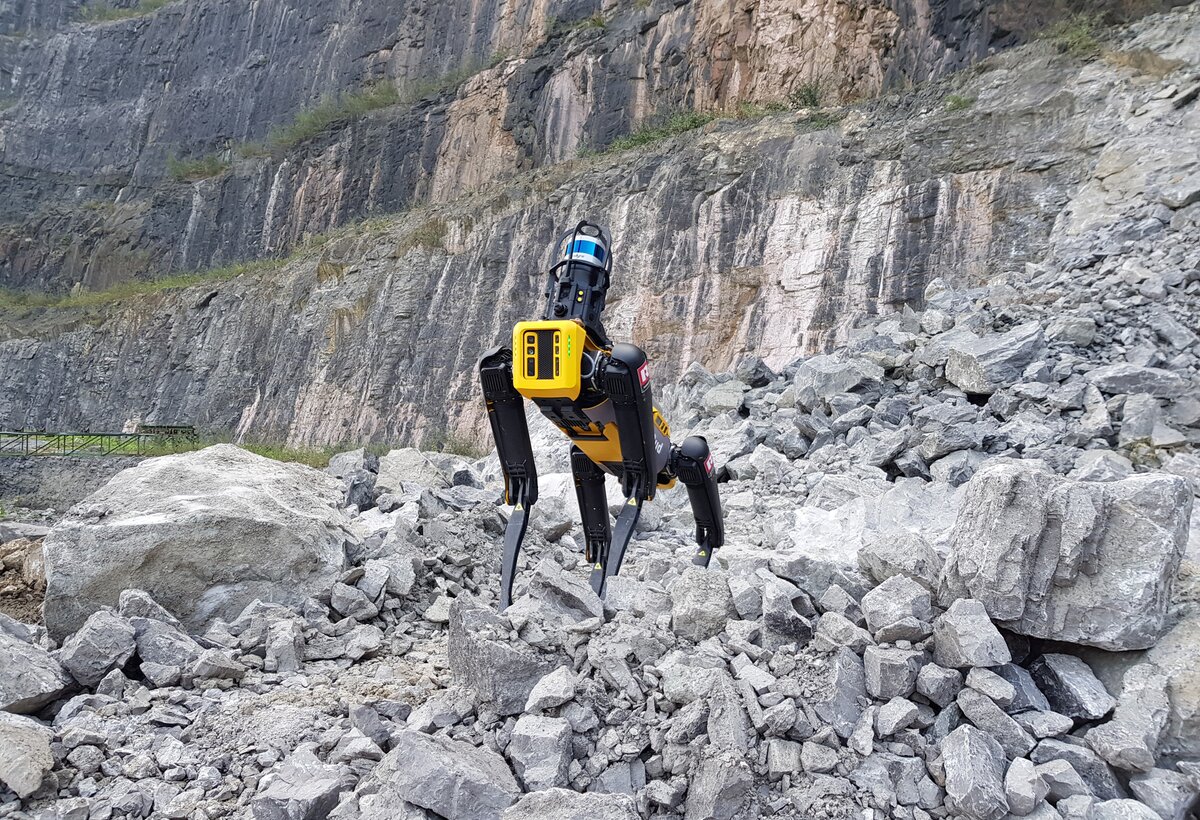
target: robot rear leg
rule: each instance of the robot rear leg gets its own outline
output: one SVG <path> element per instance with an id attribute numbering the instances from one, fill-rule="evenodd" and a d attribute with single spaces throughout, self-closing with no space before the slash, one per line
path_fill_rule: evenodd
<path id="1" fill-rule="evenodd" d="M 714 460 L 706 440 L 699 436 L 691 436 L 684 440 L 674 451 L 674 472 L 687 489 L 696 524 L 697 552 L 693 559 L 693 564 L 705 567 L 709 566 L 713 553 L 724 544 L 723 517 L 716 479 Z"/>
<path id="2" fill-rule="evenodd" d="M 586 560 L 594 566 L 602 563 L 607 556 L 611 539 L 611 532 L 605 487 L 605 473 L 576 446 L 571 447 L 571 465 L 584 533 Z"/>

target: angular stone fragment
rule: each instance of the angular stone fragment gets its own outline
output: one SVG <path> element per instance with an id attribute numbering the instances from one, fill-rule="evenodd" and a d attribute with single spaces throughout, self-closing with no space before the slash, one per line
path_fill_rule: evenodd
<path id="1" fill-rule="evenodd" d="M 1060 736 L 1070 731 L 1074 727 L 1074 722 L 1071 718 L 1052 711 L 1027 711 L 1014 714 L 1014 720 L 1034 737 L 1038 739 Z"/>
<path id="2" fill-rule="evenodd" d="M 1093 795 L 1101 800 L 1124 798 L 1127 794 L 1111 767 L 1086 746 L 1057 739 L 1046 739 L 1039 742 L 1029 757 L 1034 763 L 1040 764 L 1055 760 L 1063 760 L 1071 764 L 1072 768 L 1081 776 Z"/>
<path id="3" fill-rule="evenodd" d="M 990 670 L 1002 678 L 1012 687 L 1013 697 L 1011 701 L 1005 708 L 1011 715 L 1033 710 L 1050 712 L 1051 708 L 1043 693 L 1037 687 L 1031 675 L 1025 668 L 1015 664 L 1009 663 L 994 668 Z"/>
<path id="4" fill-rule="evenodd" d="M 1034 321 L 1016 327 L 1006 333 L 996 333 L 970 339 L 956 340 L 950 349 L 945 371 L 946 379 L 968 393 L 990 395 L 1000 388 L 1018 382 L 1024 369 L 1044 347 L 1044 336 L 1040 325 Z"/>
<path id="5" fill-rule="evenodd" d="M 965 599 L 953 600 L 946 612 L 933 621 L 934 660 L 941 666 L 953 668 L 963 668 L 979 666 L 992 667 L 1008 663 L 1012 660 L 1009 649 L 999 632 L 989 618 L 983 604 L 979 600 Z"/>
<path id="6" fill-rule="evenodd" d="M 907 576 L 931 590 L 936 590 L 943 562 L 942 556 L 919 534 L 906 531 L 877 539 L 864 545 L 858 552 L 858 564 L 877 584 L 897 575 Z"/>
<path id="7" fill-rule="evenodd" d="M 1093 805 L 1089 813 L 1089 820 L 1161 820 L 1158 814 L 1147 806 L 1135 800 L 1127 799 L 1115 799 L 1097 803 Z"/>
<path id="8" fill-rule="evenodd" d="M 865 678 L 863 662 L 851 649 L 841 648 L 830 659 L 831 673 L 828 684 L 812 701 L 813 708 L 819 718 L 832 726 L 838 735 L 844 739 L 850 736 L 862 711 L 862 700 L 866 698 Z"/>
<path id="9" fill-rule="evenodd" d="M 142 662 L 183 669 L 190 667 L 205 650 L 195 640 L 169 624 L 144 618 L 133 618 L 131 623 L 135 630 L 137 653 Z"/>
<path id="10" fill-rule="evenodd" d="M 1184 820 L 1188 815 L 1200 802 L 1200 787 L 1185 774 L 1165 769 L 1157 768 L 1130 778 L 1129 787 L 1138 800 L 1150 807 L 1164 820 Z"/>
<path id="11" fill-rule="evenodd" d="M 801 744 L 779 738 L 771 738 L 767 743 L 767 761 L 768 775 L 774 781 L 785 775 L 800 771 L 801 765 Z"/>
<path id="12" fill-rule="evenodd" d="M 869 630 L 873 632 L 908 617 L 913 617 L 921 621 L 930 621 L 933 615 L 929 590 L 916 581 L 904 575 L 896 575 L 887 579 L 877 587 L 864 595 L 860 603 Z"/>
<path id="13" fill-rule="evenodd" d="M 461 596 L 451 605 L 448 638 L 448 656 L 450 668 L 456 679 L 472 689 L 483 699 L 492 703 L 500 714 L 504 715 L 522 712 L 532 690 L 538 681 L 557 666 L 525 645 L 508 639 L 508 631 L 495 614 L 481 607 L 469 605 Z"/>
<path id="14" fill-rule="evenodd" d="M 29 797 L 39 788 L 46 773 L 50 771 L 55 762 L 50 746 L 55 733 L 38 721 L 0 709 L 0 784 L 4 784 L 21 798 Z"/>
<path id="15" fill-rule="evenodd" d="M 951 538 L 950 553 L 943 570 L 938 598 L 945 604 L 968 595 L 981 601 L 989 615 L 1007 629 L 1026 635 L 1095 646 L 1112 651 L 1148 648 L 1164 631 L 1169 592 L 1186 544 L 1192 496 L 1183 479 L 1162 474 L 1141 474 L 1110 483 L 1073 482 L 1010 460 L 1000 460 L 981 469 L 969 482 Z"/>
<path id="16" fill-rule="evenodd" d="M 502 814 L 503 820 L 638 820 L 636 804 L 632 797 L 624 794 L 598 793 L 583 793 L 561 788 L 553 788 L 526 794 Z"/>
<path id="17" fill-rule="evenodd" d="M 963 675 L 955 669 L 948 669 L 935 663 L 928 663 L 921 667 L 916 680 L 916 691 L 938 706 L 945 707 L 952 703 L 963 685 Z"/>
<path id="18" fill-rule="evenodd" d="M 1127 669 L 1123 679 L 1123 688 L 1112 719 L 1090 730 L 1085 737 L 1088 745 L 1110 764 L 1117 768 L 1135 772 L 1148 772 L 1155 766 L 1159 742 L 1167 723 L 1170 706 L 1167 693 L 1168 678 L 1151 664 L 1139 664 Z"/>
<path id="19" fill-rule="evenodd" d="M 353 784 L 353 777 L 345 766 L 323 764 L 310 750 L 297 750 L 263 777 L 260 789 L 251 802 L 251 811 L 255 820 L 316 820 L 327 817 L 338 801 L 339 794 Z"/>
<path id="20" fill-rule="evenodd" d="M 1038 775 L 1047 786 L 1048 794 L 1051 800 L 1057 801 L 1076 796 L 1091 796 L 1091 790 L 1082 777 L 1068 761 L 1059 759 L 1035 765 L 1035 769 Z"/>
<path id="21" fill-rule="evenodd" d="M 875 727 L 877 735 L 883 739 L 910 726 L 917 718 L 918 710 L 915 704 L 903 697 L 894 697 L 885 704 L 880 707 L 875 717 Z"/>
<path id="22" fill-rule="evenodd" d="M 1007 709 L 1012 703 L 1016 696 L 1016 690 L 1009 682 L 992 670 L 980 667 L 969 669 L 966 680 L 966 685 L 986 696 L 998 706 Z"/>
<path id="23" fill-rule="evenodd" d="M 282 675 L 290 675 L 299 671 L 304 658 L 304 640 L 302 631 L 295 621 L 282 619 L 270 624 L 268 631 L 268 637 L 265 651 L 264 670 L 268 672 L 276 672 Z"/>
<path id="24" fill-rule="evenodd" d="M 1002 748 L 991 736 L 971 726 L 959 726 L 943 740 L 941 748 L 942 766 L 945 773 L 946 805 L 952 811 L 977 820 L 1000 820 L 1009 810 L 1004 783 L 1007 762 Z"/>
<path id="25" fill-rule="evenodd" d="M 564 666 L 556 669 L 541 678 L 532 689 L 524 709 L 525 713 L 536 713 L 546 709 L 560 706 L 573 698 L 575 694 L 576 677 L 570 668 Z"/>
<path id="26" fill-rule="evenodd" d="M 974 689 L 965 688 L 958 693 L 956 701 L 965 718 L 997 740 L 1009 758 L 1012 759 L 1026 755 L 1033 749 L 1035 742 L 1017 723 L 989 698 Z"/>
<path id="27" fill-rule="evenodd" d="M 59 660 L 75 679 L 85 686 L 94 687 L 110 670 L 122 668 L 132 656 L 136 647 L 134 630 L 128 621 L 110 610 L 99 610 L 90 616 L 79 631 L 66 640 L 59 654 Z"/>
<path id="28" fill-rule="evenodd" d="M 823 774 L 831 772 L 836 768 L 839 762 L 838 752 L 828 746 L 810 741 L 805 741 L 802 746 L 800 754 L 800 762 L 804 771 L 815 774 Z"/>
<path id="29" fill-rule="evenodd" d="M 713 637 L 723 631 L 728 621 L 736 616 L 727 576 L 724 572 L 689 566 L 669 588 L 672 602 L 671 629 L 680 637 L 697 642 Z"/>
<path id="30" fill-rule="evenodd" d="M 1005 777 L 1005 791 L 1009 806 L 1009 811 L 1012 815 L 1023 816 L 1028 815 L 1049 795 L 1049 788 L 1041 776 L 1037 772 L 1034 764 L 1026 758 L 1017 758 L 1011 762 Z"/>
<path id="31" fill-rule="evenodd" d="M 923 651 L 871 646 L 865 650 L 863 657 L 866 689 L 871 696 L 878 699 L 889 699 L 895 697 L 906 697 L 913 692 L 920 669 L 929 660 Z"/>
<path id="32" fill-rule="evenodd" d="M 572 731 L 566 719 L 524 714 L 517 722 L 513 730 L 512 739 L 506 751 L 513 764 L 514 771 L 529 791 L 565 786 L 568 780 L 568 769 L 571 759 L 571 743 Z"/>
<path id="33" fill-rule="evenodd" d="M 1125 363 L 1117 363 L 1096 368 L 1085 374 L 1085 378 L 1106 394 L 1113 395 L 1145 392 L 1159 398 L 1171 398 L 1185 395 L 1189 389 L 1188 380 L 1173 372 L 1153 367 L 1146 367 Z"/>
<path id="34" fill-rule="evenodd" d="M 354 792 L 360 803 L 366 798 L 379 808 L 378 818 L 392 817 L 388 812 L 407 803 L 418 806 L 448 820 L 499 820 L 506 809 L 517 801 L 521 791 L 504 758 L 491 750 L 441 736 L 432 736 L 409 730 L 400 730 L 393 735 L 393 748 L 358 785 Z"/>
<path id="35" fill-rule="evenodd" d="M 857 651 L 861 651 L 874 642 L 870 634 L 865 630 L 857 626 L 844 616 L 836 612 L 825 612 L 818 621 L 814 636 L 815 644 L 827 649 L 834 649 L 845 646 Z"/>
<path id="36" fill-rule="evenodd" d="M 807 644 L 813 635 L 811 623 L 804 613 L 810 611 L 811 607 L 804 592 L 788 582 L 776 579 L 764 585 L 763 592 L 763 605 L 764 646 L 775 647 L 793 643 L 803 646 Z"/>
<path id="37" fill-rule="evenodd" d="M 41 647 L 23 641 L 5 632 L 0 632 L 0 710 L 22 714 L 35 712 L 59 697 L 71 683 L 58 661 Z"/>
<path id="38" fill-rule="evenodd" d="M 845 393 L 851 393 L 866 397 L 877 397 L 880 384 L 884 376 L 883 368 L 869 360 L 860 358 L 847 360 L 831 355 L 817 355 L 804 360 L 797 366 L 793 379 L 797 401 L 807 408 L 814 408 L 835 395 Z"/>
<path id="39" fill-rule="evenodd" d="M 1073 718 L 1085 720 L 1097 720 L 1106 716 L 1115 707 L 1116 702 L 1084 661 L 1075 656 L 1049 652 L 1037 659 L 1030 667 L 1030 672 L 1039 688 L 1045 695 L 1053 710 Z"/>
<path id="40" fill-rule="evenodd" d="M 699 820 L 710 817 L 714 820 L 734 820 L 749 801 L 753 787 L 753 777 L 748 765 L 740 755 L 729 752 L 705 750 L 690 778 L 690 785 L 685 806 L 685 818 Z"/>

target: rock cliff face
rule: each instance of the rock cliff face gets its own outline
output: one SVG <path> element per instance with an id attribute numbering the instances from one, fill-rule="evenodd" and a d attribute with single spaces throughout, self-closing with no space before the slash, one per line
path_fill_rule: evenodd
<path id="1" fill-rule="evenodd" d="M 863 4 L 826 0 L 653 0 L 498 0 L 466 4 L 414 0 L 300 4 L 267 0 L 252 9 L 227 0 L 170 3 L 152 13 L 108 22 L 73 22 L 90 8 L 62 0 L 23 0 L 0 10 L 1 99 L 11 106 L 0 117 L 0 287 L 64 292 L 77 283 L 94 290 L 127 279 L 202 268 L 286 251 L 305 238 L 363 216 L 456 197 L 491 179 L 570 158 L 673 111 L 732 111 L 745 102 L 781 102 L 816 83 L 826 101 L 861 98 L 939 77 L 985 56 L 1023 17 L 987 0 L 877 0 Z M 397 91 L 390 106 L 281 143 L 278 132 L 325 97 L 347 97 L 377 81 Z M 179 163 L 207 159 L 205 170 L 181 172 Z"/>
<path id="2" fill-rule="evenodd" d="M 936 277 L 958 286 L 994 279 L 1053 253 L 1070 253 L 1071 238 L 1157 199 L 1195 149 L 1195 97 L 1152 98 L 1164 87 L 1163 72 L 1194 77 L 1199 26 L 1195 9 L 1136 26 L 1107 45 L 1111 58 L 1083 62 L 1043 43 L 1000 54 L 955 77 L 871 102 L 818 111 L 746 112 L 645 148 L 569 160 L 581 147 L 604 147 L 633 123 L 685 103 L 712 110 L 784 95 L 834 71 L 842 97 L 879 91 L 942 74 L 986 51 L 990 16 L 979 8 L 936 3 L 925 12 L 871 5 L 853 20 L 839 4 L 783 20 L 782 4 L 481 5 L 465 23 L 437 3 L 389 24 L 366 3 L 298 21 L 267 4 L 250 16 L 228 4 L 172 4 L 147 17 L 90 26 L 74 24 L 22 47 L 18 104 L 4 116 L 4 159 L 13 184 L 4 187 L 2 212 L 28 220 L 10 227 L 8 282 L 54 289 L 81 278 L 89 288 L 140 272 L 129 252 L 174 269 L 276 251 L 358 215 L 426 202 L 403 213 L 358 222 L 311 240 L 292 261 L 252 275 L 120 300 L 0 313 L 0 426 L 99 427 L 139 418 L 311 444 L 375 438 L 434 442 L 447 435 L 477 436 L 481 417 L 472 365 L 480 350 L 504 339 L 513 320 L 536 313 L 555 232 L 585 215 L 611 224 L 619 270 L 610 301 L 610 330 L 648 348 L 660 383 L 673 382 L 692 360 L 720 370 L 746 350 L 777 366 L 850 336 L 857 318 L 920 305 L 925 286 Z M 351 120 L 269 157 L 241 159 L 214 178 L 183 186 L 163 179 L 165 154 L 260 138 L 304 101 L 367 76 L 394 76 L 404 95 L 461 53 L 461 66 L 511 48 L 513 54 L 448 90 Z M 47 212 L 52 177 L 77 200 L 103 196 L 106 204 Z M 57 252 L 79 264 L 69 275 L 38 247 L 56 226 L 72 234 Z M 105 54 L 116 86 L 97 94 L 82 72 Z M 824 64 L 808 50 L 815 19 L 833 27 Z M 213 64 L 203 38 L 237 43 L 244 53 Z M 151 64 L 162 68 L 151 95 L 143 82 Z M 90 208 L 96 230 L 80 230 L 76 220 Z M 551 12 L 583 24 L 547 24 Z M 780 21 L 746 28 L 735 18 Z"/>

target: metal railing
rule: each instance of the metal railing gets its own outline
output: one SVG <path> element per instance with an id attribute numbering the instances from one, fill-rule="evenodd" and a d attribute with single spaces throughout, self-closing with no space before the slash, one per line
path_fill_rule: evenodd
<path id="1" fill-rule="evenodd" d="M 184 426 L 139 426 L 135 433 L 58 433 L 35 431 L 0 431 L 0 457 L 11 456 L 29 457 L 34 456 L 109 456 L 120 455 L 137 456 L 163 453 L 178 448 L 194 447 L 199 441 L 195 428 Z"/>

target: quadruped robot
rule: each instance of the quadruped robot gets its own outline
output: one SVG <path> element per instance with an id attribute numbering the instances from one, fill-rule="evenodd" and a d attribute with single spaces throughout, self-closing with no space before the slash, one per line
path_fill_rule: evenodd
<path id="1" fill-rule="evenodd" d="M 502 559 L 500 609 L 510 605 L 515 571 L 530 512 L 538 497 L 537 475 L 523 402 L 527 398 L 572 441 L 570 460 L 584 531 L 586 559 L 592 567 L 590 584 L 603 597 L 607 578 L 617 574 L 645 501 L 653 500 L 657 489 L 673 488 L 677 479 L 686 485 L 696 524 L 697 551 L 692 563 L 707 567 L 715 550 L 724 544 L 723 520 L 712 454 L 704 437 L 692 436 L 673 446 L 668 425 L 654 404 L 647 355 L 635 345 L 611 342 L 600 321 L 611 276 L 610 240 L 603 228 L 585 220 L 559 238 L 555 263 L 547 274 L 543 319 L 516 323 L 510 348 L 501 346 L 484 353 L 478 366 L 489 419 L 505 480 L 505 501 L 514 507 L 505 533 Z M 604 484 L 606 474 L 618 477 L 626 502 L 611 528 Z"/>

